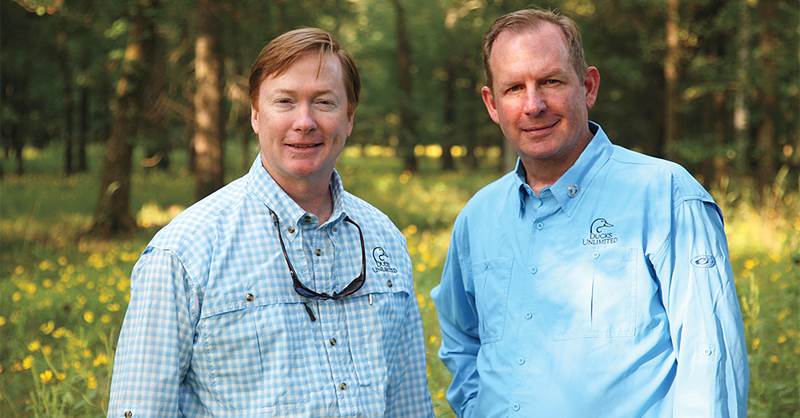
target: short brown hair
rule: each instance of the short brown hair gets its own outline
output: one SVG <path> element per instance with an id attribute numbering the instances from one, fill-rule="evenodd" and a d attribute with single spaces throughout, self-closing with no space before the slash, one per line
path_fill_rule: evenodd
<path id="1" fill-rule="evenodd" d="M 340 62 L 343 72 L 343 79 L 348 101 L 348 113 L 352 115 L 358 103 L 361 85 L 359 72 L 350 54 L 342 48 L 330 33 L 318 28 L 300 28 L 285 33 L 273 39 L 261 50 L 252 67 L 249 79 L 249 94 L 252 106 L 257 108 L 260 84 L 268 77 L 281 75 L 303 55 L 311 53 L 318 53 L 321 59 L 328 53 L 333 54 Z"/>
<path id="2" fill-rule="evenodd" d="M 587 67 L 586 65 L 580 31 L 575 22 L 571 19 L 556 12 L 540 9 L 523 9 L 502 16 L 496 19 L 485 35 L 482 50 L 485 73 L 488 87 L 492 89 L 492 75 L 489 61 L 494 42 L 501 33 L 508 30 L 518 33 L 539 28 L 544 23 L 551 23 L 559 27 L 565 37 L 569 47 L 570 61 L 579 78 L 582 78 Z"/>

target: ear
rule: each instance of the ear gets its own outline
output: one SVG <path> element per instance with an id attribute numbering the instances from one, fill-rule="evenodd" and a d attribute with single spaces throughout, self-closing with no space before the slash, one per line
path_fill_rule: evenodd
<path id="1" fill-rule="evenodd" d="M 348 138 L 351 134 L 354 126 L 355 110 L 353 108 L 352 112 L 348 112 L 348 122 L 346 134 Z"/>
<path id="2" fill-rule="evenodd" d="M 499 119 L 492 91 L 488 86 L 483 86 L 481 89 L 481 96 L 482 98 L 488 113 L 493 122 L 499 124 Z"/>
<path id="3" fill-rule="evenodd" d="M 251 116 L 250 120 L 251 122 L 251 126 L 253 130 L 256 135 L 258 134 L 258 122 L 259 114 L 257 109 L 251 104 Z"/>
<path id="4" fill-rule="evenodd" d="M 593 107 L 596 101 L 599 90 L 600 82 L 600 77 L 599 70 L 593 66 L 589 66 L 586 71 L 584 78 L 584 84 L 586 99 L 587 108 L 590 109 Z"/>

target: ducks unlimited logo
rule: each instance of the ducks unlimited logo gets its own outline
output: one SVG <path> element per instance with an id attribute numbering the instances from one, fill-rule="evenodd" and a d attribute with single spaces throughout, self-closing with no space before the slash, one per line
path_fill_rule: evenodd
<path id="1" fill-rule="evenodd" d="M 583 239 L 583 246 L 593 245 L 612 244 L 616 243 L 619 239 L 609 230 L 615 226 L 611 224 L 604 218 L 597 218 L 591 223 L 589 237 Z"/>
<path id="2" fill-rule="evenodd" d="M 373 258 L 377 266 L 372 268 L 374 273 L 380 272 L 397 273 L 397 269 L 391 266 L 389 261 L 389 257 L 384 248 L 380 247 L 375 247 L 372 252 Z"/>

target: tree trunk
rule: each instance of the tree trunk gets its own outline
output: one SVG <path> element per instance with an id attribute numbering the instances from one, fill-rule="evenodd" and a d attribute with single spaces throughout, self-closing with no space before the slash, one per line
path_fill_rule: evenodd
<path id="1" fill-rule="evenodd" d="M 716 187 L 721 186 L 729 175 L 729 162 L 727 154 L 725 150 L 726 139 L 725 124 L 726 119 L 721 116 L 725 114 L 726 96 L 725 91 L 716 91 L 712 96 L 714 113 L 717 116 L 713 118 L 713 130 L 715 142 L 715 151 L 713 157 L 713 178 L 709 178 L 709 184 Z"/>
<path id="2" fill-rule="evenodd" d="M 736 155 L 735 166 L 739 174 L 743 174 L 747 172 L 750 143 L 749 126 L 749 110 L 747 100 L 750 82 L 750 40 L 751 36 L 750 27 L 750 11 L 746 0 L 739 0 L 739 22 L 736 40 L 737 57 L 736 82 L 734 87 L 733 114 L 733 126 Z"/>
<path id="3" fill-rule="evenodd" d="M 155 1 L 139 0 L 136 5 L 122 66 L 122 74 L 116 85 L 116 95 L 111 107 L 113 121 L 110 136 L 107 141 L 101 184 L 100 193 L 92 227 L 90 233 L 96 236 L 105 237 L 127 233 L 135 229 L 136 225 L 130 209 L 130 190 L 133 146 L 132 142 L 142 118 L 147 85 L 153 60 L 155 30 L 153 22 L 147 17 L 151 14 Z"/>
<path id="4" fill-rule="evenodd" d="M 67 35 L 65 31 L 60 31 L 57 36 L 58 54 L 58 61 L 60 69 L 62 85 L 63 115 L 62 137 L 64 141 L 64 172 L 65 176 L 69 176 L 73 174 L 75 170 L 73 159 L 73 104 L 72 85 L 73 79 L 69 59 L 67 40 Z"/>
<path id="5" fill-rule="evenodd" d="M 678 66 L 680 49 L 679 42 L 679 0 L 667 0 L 666 5 L 666 26 L 665 30 L 666 52 L 663 67 L 663 71 L 665 82 L 664 125 L 664 136 L 662 154 L 671 159 L 674 159 L 677 153 L 676 147 L 677 129 L 677 110 L 679 105 L 678 84 Z"/>
<path id="6" fill-rule="evenodd" d="M 398 147 L 403 163 L 404 171 L 417 172 L 418 165 L 414 150 L 416 135 L 416 120 L 412 105 L 411 51 L 406 26 L 405 12 L 400 0 L 393 0 L 396 17 L 396 35 L 397 39 L 396 54 L 398 81 L 400 89 L 398 96 L 399 100 L 399 116 Z"/>
<path id="7" fill-rule="evenodd" d="M 194 99 L 195 117 L 195 128 L 193 141 L 195 157 L 195 199 L 199 200 L 217 190 L 224 184 L 223 163 L 223 139 L 222 104 L 223 87 L 222 80 L 222 64 L 218 49 L 219 36 L 218 32 L 219 25 L 216 17 L 219 12 L 215 8 L 212 0 L 199 0 L 197 7 L 198 31 L 195 47 L 195 66 L 196 88 Z"/>
<path id="8" fill-rule="evenodd" d="M 455 77 L 456 77 L 454 65 L 452 59 L 448 59 L 445 67 L 446 77 L 444 88 L 443 118 L 444 126 L 444 137 L 440 141 L 442 147 L 441 168 L 444 171 L 455 171 L 455 164 L 452 152 L 455 134 Z"/>
<path id="9" fill-rule="evenodd" d="M 89 130 L 89 92 L 87 86 L 82 86 L 79 91 L 79 123 L 78 128 L 79 130 L 77 139 L 78 141 L 78 155 L 77 172 L 84 172 L 88 171 L 88 167 L 86 149 Z"/>
<path id="10" fill-rule="evenodd" d="M 774 25 L 776 6 L 774 0 L 759 0 L 758 5 L 758 13 L 763 26 L 761 32 L 759 46 L 760 58 L 761 90 L 760 94 L 761 122 L 757 134 L 756 152 L 754 154 L 757 163 L 758 181 L 760 186 L 766 186 L 772 183 L 777 172 L 775 116 L 778 112 L 776 88 L 776 64 L 775 53 L 776 35 Z"/>

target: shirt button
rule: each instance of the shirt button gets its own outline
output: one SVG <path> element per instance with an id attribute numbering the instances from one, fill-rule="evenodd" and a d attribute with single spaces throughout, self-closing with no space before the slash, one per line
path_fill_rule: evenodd
<path id="1" fill-rule="evenodd" d="M 251 302 L 254 301 L 255 297 L 252 293 L 247 293 L 245 297 L 245 298 L 247 302 Z"/>
<path id="2" fill-rule="evenodd" d="M 335 232 L 333 233 L 337 232 L 337 227 L 333 226 L 335 227 L 332 227 L 332 232 Z"/>
<path id="3" fill-rule="evenodd" d="M 347 389 L 347 384 L 344 382 L 342 382 L 341 384 L 340 382 L 339 389 L 343 391 Z"/>
<path id="4" fill-rule="evenodd" d="M 393 283 L 391 279 L 388 279 L 386 283 L 389 288 L 393 287 Z"/>
<path id="5" fill-rule="evenodd" d="M 525 363 L 525 359 L 523 357 L 519 357 L 517 361 L 519 365 L 524 365 Z"/>
<path id="6" fill-rule="evenodd" d="M 579 190 L 578 186 L 574 184 L 568 186 L 567 191 L 568 195 L 570 198 L 574 198 L 577 194 Z"/>
<path id="7" fill-rule="evenodd" d="M 531 268 L 531 274 L 535 275 L 536 274 L 538 273 L 538 268 L 534 266 L 534 267 Z"/>
<path id="8" fill-rule="evenodd" d="M 321 256 L 322 252 L 323 251 L 319 248 L 315 249 L 315 252 L 314 252 L 316 256 Z"/>
<path id="9" fill-rule="evenodd" d="M 600 253 L 596 251 L 594 252 L 593 252 L 592 256 L 594 259 L 598 259 L 600 257 Z"/>
<path id="10" fill-rule="evenodd" d="M 713 350 L 710 348 L 705 348 L 703 352 L 705 356 L 710 356 L 712 354 Z"/>
<path id="11" fill-rule="evenodd" d="M 306 223 L 311 223 L 312 218 L 309 216 L 307 215 L 303 217 L 303 221 Z"/>
<path id="12" fill-rule="evenodd" d="M 337 344 L 337 340 L 334 338 L 330 338 L 329 343 L 331 346 L 335 346 Z"/>
<path id="13" fill-rule="evenodd" d="M 524 316 L 525 318 L 526 319 L 530 319 L 534 316 L 533 315 L 531 312 L 527 312 L 527 314 L 526 312 Z"/>
<path id="14" fill-rule="evenodd" d="M 133 416 L 133 415 L 132 411 L 128 410 L 125 410 L 123 416 L 126 418 L 132 418 Z"/>
<path id="15" fill-rule="evenodd" d="M 295 233 L 295 228 L 291 226 L 290 225 L 287 229 L 287 231 L 291 234 Z"/>
<path id="16" fill-rule="evenodd" d="M 519 404 L 515 403 L 512 405 L 512 409 L 515 411 L 519 411 L 520 409 L 520 408 Z"/>
<path id="17" fill-rule="evenodd" d="M 539 222 L 541 223 L 537 223 L 536 226 L 537 230 L 542 230 L 544 226 L 543 223 Z"/>

